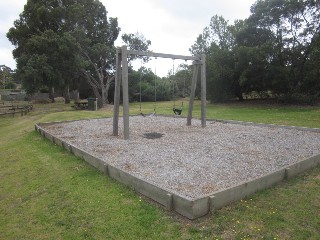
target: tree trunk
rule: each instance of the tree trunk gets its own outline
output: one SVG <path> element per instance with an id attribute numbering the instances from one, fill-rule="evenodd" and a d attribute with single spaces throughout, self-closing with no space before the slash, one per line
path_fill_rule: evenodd
<path id="1" fill-rule="evenodd" d="M 107 84 L 107 85 L 103 87 L 102 92 L 103 92 L 103 96 L 102 100 L 104 104 L 109 104 L 108 98 L 109 84 Z"/>
<path id="2" fill-rule="evenodd" d="M 77 89 L 75 90 L 73 90 L 74 103 L 75 102 L 79 102 L 80 101 L 79 90 Z"/>
<path id="3" fill-rule="evenodd" d="M 103 106 L 102 98 L 99 92 L 99 89 L 95 88 L 97 87 L 92 86 L 92 88 L 96 98 L 97 98 L 97 102 L 98 108 L 104 107 Z"/>
<path id="4" fill-rule="evenodd" d="M 49 98 L 53 104 L 55 102 L 54 95 L 54 87 L 50 87 L 49 92 Z"/>
<path id="5" fill-rule="evenodd" d="M 104 85 L 102 89 L 103 89 L 104 99 L 104 104 L 109 104 L 108 95 L 109 97 L 109 90 L 112 82 L 114 81 L 115 77 L 114 75 L 113 77 L 107 78 L 106 84 Z"/>
<path id="6" fill-rule="evenodd" d="M 64 90 L 64 92 L 65 104 L 69 104 L 70 102 L 70 101 L 69 86 L 66 86 Z"/>
<path id="7" fill-rule="evenodd" d="M 100 104 L 98 100 L 98 102 L 99 108 L 103 107 L 105 104 L 106 99 L 106 95 L 105 88 L 103 80 L 103 76 L 100 76 L 99 78 L 100 82 L 101 96 Z"/>
<path id="8" fill-rule="evenodd" d="M 98 98 L 97 104 L 98 108 L 102 108 L 104 105 L 102 98 Z"/>
<path id="9" fill-rule="evenodd" d="M 240 101 L 243 101 L 244 100 L 243 98 L 241 86 L 240 87 L 239 81 L 236 81 L 235 84 L 234 93 L 237 98 L 238 96 L 238 100 Z"/>

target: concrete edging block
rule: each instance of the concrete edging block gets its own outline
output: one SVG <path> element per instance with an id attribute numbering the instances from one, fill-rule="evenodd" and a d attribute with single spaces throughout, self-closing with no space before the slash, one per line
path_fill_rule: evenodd
<path id="1" fill-rule="evenodd" d="M 85 151 L 76 147 L 72 145 L 69 147 L 73 150 L 71 150 L 73 153 L 75 155 L 82 158 L 88 163 L 99 170 L 100 171 L 104 173 L 105 171 L 105 162 L 102 160 L 98 158 L 91 155 Z"/>
<path id="2" fill-rule="evenodd" d="M 54 140 L 55 144 L 61 147 L 63 147 L 63 141 L 61 139 L 54 137 Z"/>
<path id="3" fill-rule="evenodd" d="M 69 144 L 63 141 L 62 143 L 62 147 L 69 152 L 73 153 L 72 152 L 72 145 Z"/>
<path id="4" fill-rule="evenodd" d="M 192 200 L 190 200 L 180 196 L 174 196 L 173 199 L 173 209 L 180 214 L 190 219 L 195 219 L 194 215 L 193 214 L 193 205 Z"/>
<path id="5" fill-rule="evenodd" d="M 291 165 L 286 168 L 286 178 L 288 179 L 300 174 L 304 172 L 320 165 L 320 155 L 318 155 L 301 161 Z"/>
<path id="6" fill-rule="evenodd" d="M 280 170 L 266 175 L 238 185 L 213 193 L 210 199 L 211 200 L 210 207 L 212 209 L 219 209 L 233 202 L 238 201 L 260 190 L 268 188 L 277 183 L 281 182 L 285 177 L 285 169 Z"/>
<path id="7" fill-rule="evenodd" d="M 195 199 L 190 199 L 187 197 L 176 194 L 169 190 L 161 188 L 153 184 L 111 165 L 99 158 L 91 155 L 87 152 L 52 135 L 43 129 L 40 125 L 51 124 L 53 123 L 35 124 L 35 130 L 41 135 L 56 144 L 64 148 L 75 155 L 83 159 L 91 165 L 97 168 L 102 172 L 112 178 L 132 188 L 136 191 L 148 197 L 162 205 L 169 211 L 174 211 L 192 220 L 204 216 L 233 202 L 238 201 L 259 191 L 270 187 L 286 179 L 291 178 L 310 169 L 320 165 L 320 154 L 285 167 L 276 171 L 222 190 L 214 192 L 206 196 L 201 196 Z M 270 124 L 260 124 L 248 122 L 221 120 L 213 120 L 215 121 L 226 122 L 235 124 L 278 127 L 287 128 L 294 128 L 299 130 L 320 132 L 320 129 L 312 129 L 301 127 L 281 126 Z"/>
<path id="8" fill-rule="evenodd" d="M 110 165 L 108 165 L 108 175 L 112 178 L 130 187 L 131 187 L 138 192 L 156 201 L 164 206 L 168 209 L 172 209 L 172 198 L 173 196 L 169 192 L 154 185 L 138 178 L 130 174 Z"/>
<path id="9" fill-rule="evenodd" d="M 209 212 L 209 199 L 210 198 L 206 197 L 195 199 L 191 199 L 193 200 L 177 195 L 173 195 L 173 210 L 189 219 L 193 220 L 208 214 Z"/>
<path id="10" fill-rule="evenodd" d="M 40 134 L 40 135 L 54 143 L 54 137 L 46 131 L 42 129 L 39 128 L 38 130 Z"/>
<path id="11" fill-rule="evenodd" d="M 208 214 L 210 211 L 210 206 L 209 197 L 204 197 L 206 198 L 200 198 L 193 201 L 193 205 L 192 209 L 193 219 L 195 219 L 203 216 Z"/>
<path id="12" fill-rule="evenodd" d="M 45 131 L 43 131 L 43 136 L 52 142 L 55 143 L 54 141 L 54 137 L 52 135 Z"/>

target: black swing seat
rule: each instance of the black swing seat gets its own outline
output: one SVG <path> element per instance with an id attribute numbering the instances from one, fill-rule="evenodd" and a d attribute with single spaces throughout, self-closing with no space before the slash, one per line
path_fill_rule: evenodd
<path id="1" fill-rule="evenodd" d="M 156 116 L 156 112 L 154 112 L 150 114 L 148 114 L 148 115 L 141 112 L 140 111 L 140 115 L 144 117 L 152 117 Z"/>
<path id="2" fill-rule="evenodd" d="M 177 108 L 173 108 L 173 111 L 175 115 L 181 115 L 182 111 L 182 108 L 178 109 Z"/>

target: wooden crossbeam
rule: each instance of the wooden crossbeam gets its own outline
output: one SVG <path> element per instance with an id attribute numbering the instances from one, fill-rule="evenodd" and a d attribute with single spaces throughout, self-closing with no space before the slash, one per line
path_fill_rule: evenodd
<path id="1" fill-rule="evenodd" d="M 163 53 L 147 52 L 140 51 L 134 50 L 127 50 L 127 54 L 130 55 L 144 56 L 151 57 L 167 58 L 176 59 L 188 60 L 199 61 L 201 60 L 201 58 L 196 56 L 186 56 L 182 55 L 168 54 Z"/>

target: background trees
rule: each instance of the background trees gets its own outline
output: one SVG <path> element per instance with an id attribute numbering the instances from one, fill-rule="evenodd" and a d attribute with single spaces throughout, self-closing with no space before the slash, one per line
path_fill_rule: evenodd
<path id="1" fill-rule="evenodd" d="M 7 65 L 0 65 L 0 89 L 15 89 L 16 87 L 15 77 L 14 72 L 11 68 L 6 66 Z"/>
<path id="2" fill-rule="evenodd" d="M 191 69 L 189 69 L 188 65 L 182 64 L 176 69 L 174 73 L 170 72 L 167 77 L 161 78 L 154 72 L 150 69 L 146 68 L 143 64 L 148 61 L 150 61 L 148 57 L 131 56 L 129 60 L 129 84 L 130 82 L 129 91 L 129 95 L 130 101 L 140 101 L 140 94 L 141 96 L 141 101 L 160 101 L 171 100 L 175 98 L 185 97 L 189 95 L 191 83 Z M 123 34 L 122 39 L 131 51 L 132 50 L 148 51 L 149 46 L 151 45 L 151 41 L 146 39 L 141 33 L 136 33 L 134 34 Z M 133 70 L 131 65 L 131 61 L 140 57 L 141 66 L 138 71 Z"/>
<path id="3" fill-rule="evenodd" d="M 251 15 L 248 20 L 248 26 L 271 32 L 270 33 L 268 41 L 272 43 L 269 59 L 269 67 L 268 72 L 270 80 L 277 84 L 271 84 L 271 90 L 285 95 L 304 94 L 308 95 L 313 94 L 304 85 L 311 80 L 306 80 L 306 65 L 310 63 L 310 55 L 317 47 L 316 42 L 319 37 L 320 24 L 318 20 L 320 16 L 319 1 L 300 1 L 296 0 L 286 1 L 260 1 L 255 2 L 251 9 Z M 319 83 L 319 79 L 314 79 L 314 87 L 318 88 Z M 270 14 L 266 16 L 267 11 Z"/>
<path id="4" fill-rule="evenodd" d="M 77 88 L 76 82 L 80 76 L 84 77 L 90 85 L 95 95 L 98 99 L 99 107 L 107 102 L 108 90 L 112 81 L 114 66 L 114 42 L 117 38 L 120 30 L 116 18 L 107 18 L 107 12 L 102 3 L 96 0 L 45 1 L 41 0 L 29 0 L 25 6 L 24 11 L 20 14 L 20 18 L 14 22 L 14 27 L 9 30 L 7 37 L 16 47 L 13 54 L 17 61 L 17 74 L 23 82 L 26 89 L 29 93 L 33 93 L 45 86 L 51 89 L 56 88 L 63 90 L 67 101 L 69 90 Z"/>
<path id="5" fill-rule="evenodd" d="M 286 100 L 302 100 L 310 102 L 320 96 L 320 90 L 319 69 L 319 55 L 320 9 L 320 1 L 308 0 L 304 1 L 296 0 L 283 1 L 273 0 L 258 0 L 251 8 L 251 15 L 244 21 L 235 21 L 232 25 L 222 17 L 213 16 L 210 23 L 189 50 L 193 53 L 206 52 L 208 60 L 207 64 L 208 94 L 212 101 L 223 101 L 236 97 L 241 100 L 243 96 L 255 92 L 261 97 L 267 97 L 271 96 Z"/>
<path id="6" fill-rule="evenodd" d="M 98 99 L 98 105 L 101 107 L 108 102 L 108 94 L 111 84 L 114 79 L 115 57 L 115 50 L 114 43 L 118 36 L 120 29 L 116 18 L 107 18 L 107 12 L 103 4 L 99 1 L 90 0 L 92 1 L 81 0 L 70 6 L 69 14 L 69 27 L 78 44 L 80 58 L 82 65 L 80 70 L 92 88 L 95 95 Z"/>
<path id="7" fill-rule="evenodd" d="M 208 96 L 213 101 L 224 101 L 234 98 L 241 100 L 245 97 L 250 97 L 253 93 L 261 97 L 274 97 L 284 100 L 304 99 L 306 101 L 311 102 L 320 97 L 319 65 L 320 53 L 320 2 L 313 0 L 290 0 L 286 1 L 272 0 L 257 0 L 251 8 L 251 15 L 245 21 L 236 21 L 232 24 L 221 16 L 214 15 L 209 24 L 198 37 L 190 49 L 193 54 L 206 53 L 207 57 Z M 8 32 L 7 37 L 16 47 L 13 54 L 17 61 L 17 68 L 16 75 L 22 82 L 28 93 L 33 93 L 44 87 L 49 89 L 53 98 L 54 89 L 59 90 L 63 93 L 68 103 L 70 90 L 78 91 L 85 80 L 91 88 L 92 95 L 98 98 L 98 103 L 100 107 L 107 103 L 109 92 L 112 92 L 115 66 L 115 50 L 114 43 L 118 36 L 120 29 L 116 18 L 107 18 L 107 11 L 99 0 L 66 0 L 57 1 L 29 0 L 19 18 Z M 174 92 L 183 97 L 188 90 L 181 87 L 183 73 L 189 74 L 190 70 L 186 68 L 176 71 L 174 79 L 179 79 L 178 84 L 173 87 L 171 75 L 162 81 L 154 75 L 158 87 L 163 90 L 161 96 L 166 100 L 171 95 L 166 92 Z M 151 43 L 141 34 L 123 34 L 122 39 L 131 49 L 147 51 Z M 148 79 L 153 74 L 151 70 L 142 69 L 137 72 L 131 71 L 133 78 L 139 78 L 141 71 Z M 143 86 L 148 94 L 153 92 L 151 82 L 146 81 Z M 132 90 L 132 99 L 136 99 L 136 85 Z M 149 61 L 146 57 L 141 61 Z M 185 86 L 191 86 L 188 82 Z M 132 56 L 131 61 L 136 57 Z M 168 90 L 163 89 L 169 86 Z"/>
<path id="8" fill-rule="evenodd" d="M 221 16 L 216 15 L 211 18 L 209 27 L 206 27 L 203 32 L 198 38 L 195 44 L 191 46 L 190 51 L 194 54 L 205 52 L 207 56 L 207 68 L 208 90 L 208 97 L 213 101 L 223 101 L 228 99 L 232 96 L 238 96 L 241 100 L 242 97 L 238 89 L 239 82 L 235 70 L 236 51 L 235 36 L 242 22 L 238 22 L 231 26 L 228 21 Z"/>
<path id="9" fill-rule="evenodd" d="M 140 101 L 140 92 L 141 94 L 141 101 L 167 101 L 176 99 L 181 98 L 189 97 L 192 78 L 192 69 L 187 65 L 183 64 L 180 65 L 175 73 L 171 73 L 167 76 L 161 78 L 154 73 L 151 69 L 147 69 L 142 65 L 140 69 L 137 71 L 130 69 L 129 74 L 129 97 L 130 101 Z"/>

